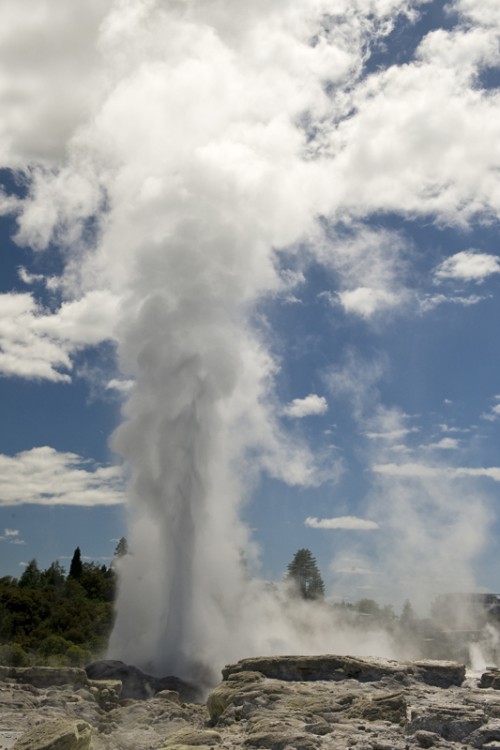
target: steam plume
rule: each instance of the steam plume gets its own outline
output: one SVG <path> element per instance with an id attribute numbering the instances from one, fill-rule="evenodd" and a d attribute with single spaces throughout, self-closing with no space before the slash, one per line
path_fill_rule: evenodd
<path id="1" fill-rule="evenodd" d="M 279 600 L 245 579 L 240 556 L 252 553 L 252 542 L 239 513 L 258 471 L 265 470 L 290 484 L 313 485 L 336 475 L 337 467 L 321 467 L 305 446 L 294 443 L 280 431 L 272 380 L 277 368 L 263 326 L 257 327 L 255 313 L 262 298 L 289 293 L 290 278 L 279 269 L 293 258 L 299 268 L 310 256 L 337 272 L 342 288 L 335 303 L 365 319 L 413 303 L 404 279 L 404 240 L 395 232 L 369 231 L 360 219 L 381 211 L 437 216 L 441 221 L 464 223 L 482 210 L 495 212 L 498 192 L 490 189 L 497 167 L 489 162 L 497 136 L 493 98 L 476 96 L 474 45 L 465 46 L 468 66 L 438 53 L 431 38 L 420 48 L 418 66 L 402 66 L 362 79 L 369 48 L 388 35 L 398 18 L 414 20 L 427 1 L 391 0 L 327 3 L 322 0 L 259 2 L 127 0 L 88 2 L 72 16 L 62 0 L 5 1 L 10 42 L 2 54 L 11 71 L 10 107 L 3 128 L 3 164 L 29 174 L 29 195 L 18 206 L 18 241 L 41 251 L 54 241 L 66 251 L 63 292 L 70 301 L 101 292 L 114 317 L 113 333 L 122 375 L 134 383 L 112 445 L 129 467 L 130 555 L 122 561 L 117 619 L 109 653 L 144 666 L 189 676 L 196 662 L 217 667 L 225 660 L 268 650 L 342 650 L 349 642 L 333 630 L 329 616 L 318 615 L 318 628 L 305 638 L 307 615 L 296 605 L 294 626 Z M 463 177 L 457 157 L 476 139 L 474 167 Z M 412 138 L 415 107 L 420 120 L 432 123 L 425 143 Z M 32 39 L 42 39 L 33 48 L 27 77 L 27 60 L 16 53 L 16 40 L 28 47 Z M 387 643 L 366 641 L 362 648 L 388 653 Z M 428 114 L 427 107 L 438 108 L 447 134 Z M 465 28 L 447 42 L 460 51 Z M 82 344 L 68 335 L 64 352 Z M 463 118 L 463 128 L 446 125 L 457 120 L 457 110 Z M 478 512 L 478 524 L 484 527 L 486 514 Z"/>

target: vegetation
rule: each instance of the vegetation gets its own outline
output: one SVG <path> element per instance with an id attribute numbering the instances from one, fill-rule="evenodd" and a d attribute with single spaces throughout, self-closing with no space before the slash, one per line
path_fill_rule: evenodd
<path id="1" fill-rule="evenodd" d="M 40 570 L 36 560 L 31 560 L 18 580 L 8 575 L 0 579 L 0 664 L 27 666 L 32 664 L 81 666 L 101 656 L 105 652 L 113 621 L 113 605 L 116 589 L 116 561 L 128 553 L 127 541 L 123 537 L 116 547 L 114 559 L 109 567 L 93 562 L 83 562 L 80 547 L 75 550 L 68 575 L 59 562 L 55 561 L 46 570 Z M 438 597 L 433 604 L 431 618 L 420 619 L 407 599 L 398 618 L 391 606 L 381 606 L 372 599 L 364 598 L 354 604 L 347 602 L 335 603 L 324 599 L 325 587 L 315 559 L 310 550 L 303 548 L 297 551 L 287 568 L 285 580 L 290 597 L 289 604 L 293 609 L 298 599 L 308 600 L 308 606 L 321 608 L 323 613 L 331 611 L 332 626 L 358 633 L 362 638 L 364 632 L 380 632 L 388 639 L 395 653 L 400 653 L 408 659 L 408 652 L 420 657 L 452 659 L 469 663 L 469 644 L 480 641 L 485 654 L 495 663 L 500 657 L 495 638 L 491 644 L 484 643 L 484 635 L 500 633 L 500 600 L 496 595 L 478 594 L 454 594 Z M 278 586 L 269 583 L 270 590 L 281 596 Z"/>
<path id="2" fill-rule="evenodd" d="M 298 595 L 304 599 L 322 599 L 324 596 L 324 584 L 315 559 L 310 550 L 303 548 L 297 551 L 287 569 L 287 580 L 292 584 L 292 588 Z"/>
<path id="3" fill-rule="evenodd" d="M 116 576 L 113 566 L 100 565 L 94 562 L 82 562 L 80 549 L 76 548 L 68 576 L 58 561 L 54 562 L 45 570 L 41 571 L 35 559 L 29 562 L 19 580 L 9 576 L 0 578 L 0 663 L 16 666 L 25 666 L 33 663 L 51 665 L 83 665 L 104 652 L 113 621 L 113 606 L 116 584 Z M 126 540 L 120 540 L 120 554 L 126 553 Z"/>

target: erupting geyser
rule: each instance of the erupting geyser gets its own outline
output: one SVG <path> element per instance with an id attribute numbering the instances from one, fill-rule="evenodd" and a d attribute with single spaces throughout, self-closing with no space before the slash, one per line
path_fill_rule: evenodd
<path id="1" fill-rule="evenodd" d="M 1 199 L 0 210 L 18 211 L 18 242 L 39 250 L 54 242 L 65 252 L 63 277 L 45 286 L 62 292 L 49 377 L 69 381 L 70 353 L 110 338 L 116 345 L 120 371 L 131 389 L 111 445 L 124 459 L 128 474 L 129 554 L 121 560 L 117 616 L 108 654 L 153 672 L 189 678 L 227 662 L 260 653 L 330 651 L 390 655 L 386 637 L 365 634 L 356 646 L 332 622 L 332 608 L 311 607 L 298 600 L 287 610 L 286 600 L 245 576 L 240 560 L 253 557 L 252 539 L 239 513 L 261 470 L 290 484 L 313 486 L 338 474 L 334 460 L 326 463 L 283 433 L 272 382 L 278 366 L 267 325 L 257 316 L 262 299 L 290 297 L 313 261 L 335 275 L 338 290 L 317 292 L 327 305 L 365 321 L 400 307 L 420 316 L 443 300 L 410 289 L 410 247 L 399 227 L 368 222 L 372 216 L 436 217 L 438 222 L 462 226 L 482 208 L 488 220 L 496 211 L 498 166 L 490 160 L 498 141 L 494 97 L 478 93 L 479 68 L 499 44 L 489 41 L 495 21 L 493 9 L 471 44 L 473 3 L 454 2 L 467 24 L 442 36 L 424 35 L 411 63 L 367 68 L 371 49 L 383 55 L 383 43 L 397 23 L 414 22 L 428 0 L 89 0 L 83 4 L 61 0 L 6 0 L 12 39 L 22 39 L 21 53 L 7 49 L 15 84 L 5 112 L 5 164 L 26 174 L 27 196 Z M 370 540 L 372 560 L 378 556 L 379 591 L 390 589 L 396 577 L 413 585 L 418 569 L 424 583 L 443 587 L 458 578 L 466 591 L 474 586 L 469 564 L 481 549 L 489 519 L 483 500 L 457 488 L 459 479 L 499 471 L 479 469 L 449 472 L 441 460 L 428 461 L 429 452 L 460 445 L 455 437 L 428 444 L 404 464 L 404 437 L 412 432 L 402 408 L 383 405 L 374 385 L 380 376 L 379 361 L 359 362 L 347 346 L 344 367 L 329 367 L 328 388 L 351 406 L 353 422 L 367 441 L 372 485 L 370 521 L 343 516 L 344 528 L 378 530 L 381 542 Z M 23 309 L 35 320 L 29 334 L 52 346 L 52 315 L 43 315 L 30 298 Z M 434 279 L 462 278 L 471 251 L 434 270 Z M 473 144 L 481 142 L 465 180 L 461 170 Z M 477 283 L 499 267 L 488 255 L 489 268 L 475 268 Z M 334 528 L 339 519 L 309 520 L 317 528 Z M 355 572 L 371 574 L 362 561 L 345 563 Z M 327 401 L 311 394 L 318 415 Z"/>

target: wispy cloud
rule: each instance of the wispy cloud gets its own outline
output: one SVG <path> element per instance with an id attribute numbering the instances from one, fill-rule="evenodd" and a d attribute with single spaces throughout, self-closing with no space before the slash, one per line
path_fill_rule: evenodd
<path id="1" fill-rule="evenodd" d="M 414 427 L 410 428 L 400 427 L 402 428 L 390 430 L 382 432 L 373 432 L 369 431 L 365 433 L 367 437 L 371 440 L 381 440 L 390 441 L 399 440 L 405 437 L 410 434 L 414 433 L 419 432 L 419 427 Z"/>
<path id="2" fill-rule="evenodd" d="M 27 543 L 20 537 L 20 531 L 16 529 L 5 528 L 3 535 L 0 535 L 0 541 L 5 541 L 10 544 L 17 545 L 24 545 Z"/>
<path id="3" fill-rule="evenodd" d="M 491 407 L 489 411 L 480 415 L 483 420 L 494 422 L 500 419 L 500 404 L 496 404 Z"/>
<path id="4" fill-rule="evenodd" d="M 128 380 L 118 379 L 114 378 L 107 382 L 106 386 L 106 390 L 117 391 L 121 393 L 125 393 L 129 392 L 132 388 L 134 384 L 134 380 Z"/>
<path id="5" fill-rule="evenodd" d="M 42 446 L 10 456 L 0 454 L 0 506 L 9 506 L 25 504 L 87 506 L 110 505 L 119 504 L 125 502 L 122 471 L 118 466 L 97 466 L 77 455 L 69 452 L 61 453 L 48 446 Z M 15 530 L 6 530 L 5 537 L 18 539 L 18 535 Z"/>
<path id="6" fill-rule="evenodd" d="M 431 443 L 424 447 L 430 450 L 432 449 L 445 450 L 457 450 L 460 445 L 460 441 L 455 438 L 446 437 L 436 442 Z"/>
<path id="7" fill-rule="evenodd" d="M 436 294 L 432 295 L 428 294 L 419 299 L 419 307 L 421 312 L 424 313 L 430 312 L 440 305 L 445 304 L 453 304 L 460 305 L 464 307 L 468 307 L 479 303 L 490 298 L 491 295 L 456 295 Z"/>
<path id="8" fill-rule="evenodd" d="M 340 530 L 352 530 L 367 531 L 376 530 L 380 528 L 379 524 L 373 521 L 353 516 L 341 516 L 343 517 L 326 518 L 320 519 L 313 517 L 307 517 L 304 523 L 306 527 L 317 529 Z"/>
<path id="9" fill-rule="evenodd" d="M 409 478 L 425 478 L 440 477 L 452 479 L 469 477 L 474 478 L 479 478 L 483 477 L 491 479 L 494 481 L 500 481 L 500 467 L 458 467 L 438 466 L 415 462 L 415 463 L 396 464 L 392 463 L 373 465 L 372 470 L 376 473 L 394 477 Z"/>
<path id="10" fill-rule="evenodd" d="M 297 398 L 291 401 L 283 410 L 284 416 L 291 418 L 303 418 L 308 416 L 321 415 L 327 412 L 328 408 L 328 404 L 325 397 L 314 394 L 310 394 L 306 397 L 301 399 Z"/>

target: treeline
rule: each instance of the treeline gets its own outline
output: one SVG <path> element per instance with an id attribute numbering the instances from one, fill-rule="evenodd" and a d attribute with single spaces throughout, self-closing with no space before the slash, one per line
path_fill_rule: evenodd
<path id="1" fill-rule="evenodd" d="M 0 663 L 15 666 L 26 666 L 33 664 L 81 666 L 104 653 L 113 622 L 113 605 L 116 589 L 115 559 L 126 553 L 126 539 L 121 539 L 115 551 L 115 558 L 109 566 L 82 561 L 80 548 L 75 549 L 68 574 L 58 561 L 54 562 L 45 570 L 40 570 L 36 560 L 30 560 L 19 580 L 9 576 L 0 578 Z"/>

